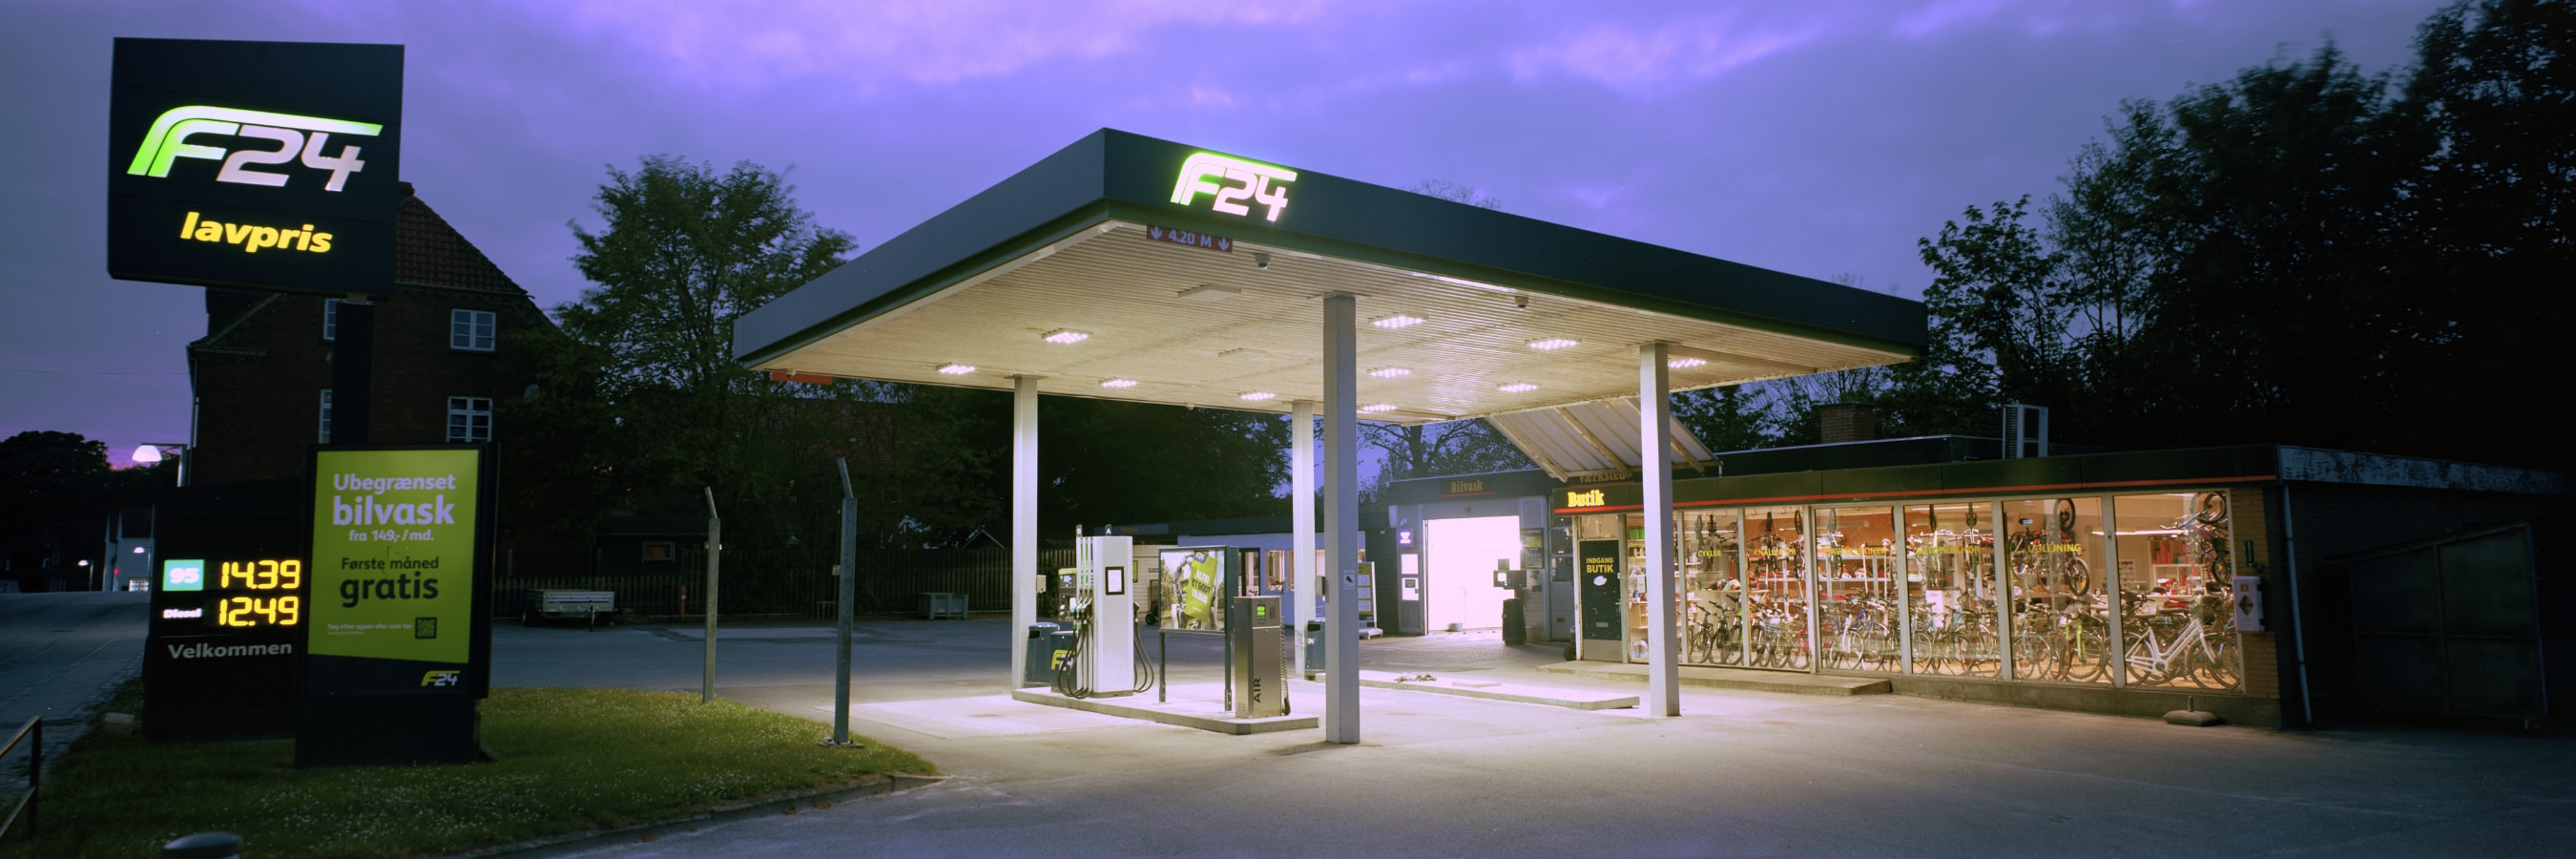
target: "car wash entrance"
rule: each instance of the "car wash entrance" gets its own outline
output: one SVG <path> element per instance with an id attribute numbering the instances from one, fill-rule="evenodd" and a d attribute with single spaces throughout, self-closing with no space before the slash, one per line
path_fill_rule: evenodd
<path id="1" fill-rule="evenodd" d="M 1358 535 L 1357 421 L 1415 425 L 1488 417 L 1521 447 L 1579 445 L 1641 475 L 1705 454 L 1673 433 L 1669 392 L 1910 360 L 1926 342 L 1920 303 L 1278 164 L 1102 129 L 737 321 L 735 359 L 780 374 L 972 387 L 1013 391 L 1011 544 L 1014 645 L 1035 622 L 1039 540 L 1074 536 L 1037 533 L 1037 397 L 1077 396 L 1288 414 L 1298 443 L 1290 465 L 1297 572 L 1287 578 L 1292 606 L 1324 602 L 1325 739 L 1357 743 L 1359 594 L 1384 585 L 1364 573 Z M 1416 588 L 1453 588 L 1461 628 L 1501 611 L 1492 571 L 1516 550 L 1480 548 L 1422 569 Z M 1668 676 L 1650 710 L 1678 712 Z M 1670 651 L 1676 628 L 1664 617 L 1649 629 Z M 1025 647 L 996 682 L 1021 683 Z"/>
<path id="2" fill-rule="evenodd" d="M 1422 596 L 1425 625 L 1432 630 L 1486 629 L 1499 626 L 1508 585 L 1497 581 L 1498 569 L 1507 573 L 1519 567 L 1521 553 L 1521 530 L 1518 516 L 1429 520 L 1424 523 L 1426 545 Z"/>

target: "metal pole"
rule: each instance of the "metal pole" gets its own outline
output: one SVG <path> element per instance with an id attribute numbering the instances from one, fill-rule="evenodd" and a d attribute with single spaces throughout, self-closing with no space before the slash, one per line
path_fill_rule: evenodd
<path id="1" fill-rule="evenodd" d="M 858 507 L 848 474 L 846 457 L 837 460 L 844 491 L 841 522 L 841 546 L 838 582 L 838 638 L 835 717 L 831 744 L 838 746 L 850 745 L 848 727 L 852 663 L 852 635 L 854 611 L 854 589 Z"/>
<path id="2" fill-rule="evenodd" d="M 1006 689 L 1019 689 L 1026 675 L 1027 646 L 1024 639 L 1035 622 L 1037 577 L 1040 573 L 1039 542 L 1037 532 L 1038 432 L 1038 383 L 1041 377 L 1021 374 L 1014 379 L 1012 438 L 1010 567 L 1008 571 L 1012 622 L 1007 632 L 1009 640 L 1009 676 Z"/>
<path id="3" fill-rule="evenodd" d="M 1648 576 L 1648 709 L 1653 715 L 1676 716 L 1680 714 L 1678 679 L 1679 648 L 1676 638 L 1672 481 L 1670 436 L 1668 344 L 1653 341 L 1640 347 L 1640 457 L 1645 525 L 1645 565 Z"/>
<path id="4" fill-rule="evenodd" d="M 1356 467 L 1356 369 L 1355 296 L 1338 292 L 1323 299 L 1323 345 L 1326 473 L 1324 483 L 1328 498 L 1324 513 L 1324 540 L 1328 575 L 1334 576 L 1327 584 L 1326 707 L 1324 725 L 1327 741 L 1346 745 L 1360 742 L 1357 671 L 1357 588 L 1374 586 L 1359 577 L 1358 546 L 1354 545 L 1358 517 Z"/>
<path id="5" fill-rule="evenodd" d="M 702 703 L 712 702 L 716 668 L 716 649 L 718 634 L 718 582 L 722 547 L 721 522 L 711 487 L 704 487 L 710 510 L 708 529 L 705 610 L 704 661 L 702 681 Z"/>

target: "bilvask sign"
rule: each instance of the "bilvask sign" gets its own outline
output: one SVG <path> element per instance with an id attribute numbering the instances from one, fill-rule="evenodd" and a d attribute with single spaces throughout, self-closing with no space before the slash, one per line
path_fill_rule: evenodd
<path id="1" fill-rule="evenodd" d="M 400 201 L 398 176 L 403 55 L 402 46 L 119 38 L 115 45 L 109 132 L 109 273 L 121 279 L 335 295 L 389 293 L 391 288 L 395 217 Z"/>

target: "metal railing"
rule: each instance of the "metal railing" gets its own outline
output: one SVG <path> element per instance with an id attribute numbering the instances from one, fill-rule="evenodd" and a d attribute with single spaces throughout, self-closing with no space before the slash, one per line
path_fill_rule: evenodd
<path id="1" fill-rule="evenodd" d="M 4 759 L 23 739 L 31 744 L 28 768 L 28 787 L 25 794 L 12 809 L 8 817 L 0 820 L 0 837 L 5 837 L 22 813 L 27 821 L 27 832 L 32 836 L 38 824 L 38 798 L 44 761 L 42 717 L 35 717 L 19 729 L 6 745 L 0 745 L 0 759 Z"/>

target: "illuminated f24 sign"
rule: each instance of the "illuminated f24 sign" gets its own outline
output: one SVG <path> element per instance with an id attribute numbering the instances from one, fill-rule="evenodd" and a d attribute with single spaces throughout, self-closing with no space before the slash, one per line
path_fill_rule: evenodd
<path id="1" fill-rule="evenodd" d="M 1171 200 L 1174 204 L 1194 205 L 1199 194 L 1214 195 L 1210 206 L 1217 212 L 1239 216 L 1250 214 L 1246 200 L 1264 205 L 1268 221 L 1276 222 L 1288 204 L 1286 185 L 1295 181 L 1298 175 L 1295 171 L 1210 153 L 1193 153 L 1182 166 Z"/>
<path id="2" fill-rule="evenodd" d="M 166 178 L 176 158 L 220 160 L 223 165 L 215 180 L 222 182 L 277 187 L 288 185 L 289 174 L 252 169 L 252 165 L 271 165 L 298 161 L 307 168 L 330 172 L 322 187 L 327 191 L 341 192 L 349 175 L 364 170 L 360 146 L 344 143 L 336 156 L 323 154 L 331 134 L 374 137 L 383 131 L 380 124 L 198 105 L 174 108 L 161 114 L 152 124 L 126 173 L 131 175 Z M 228 149 L 188 142 L 193 135 L 221 135 L 275 141 L 275 149 Z"/>

